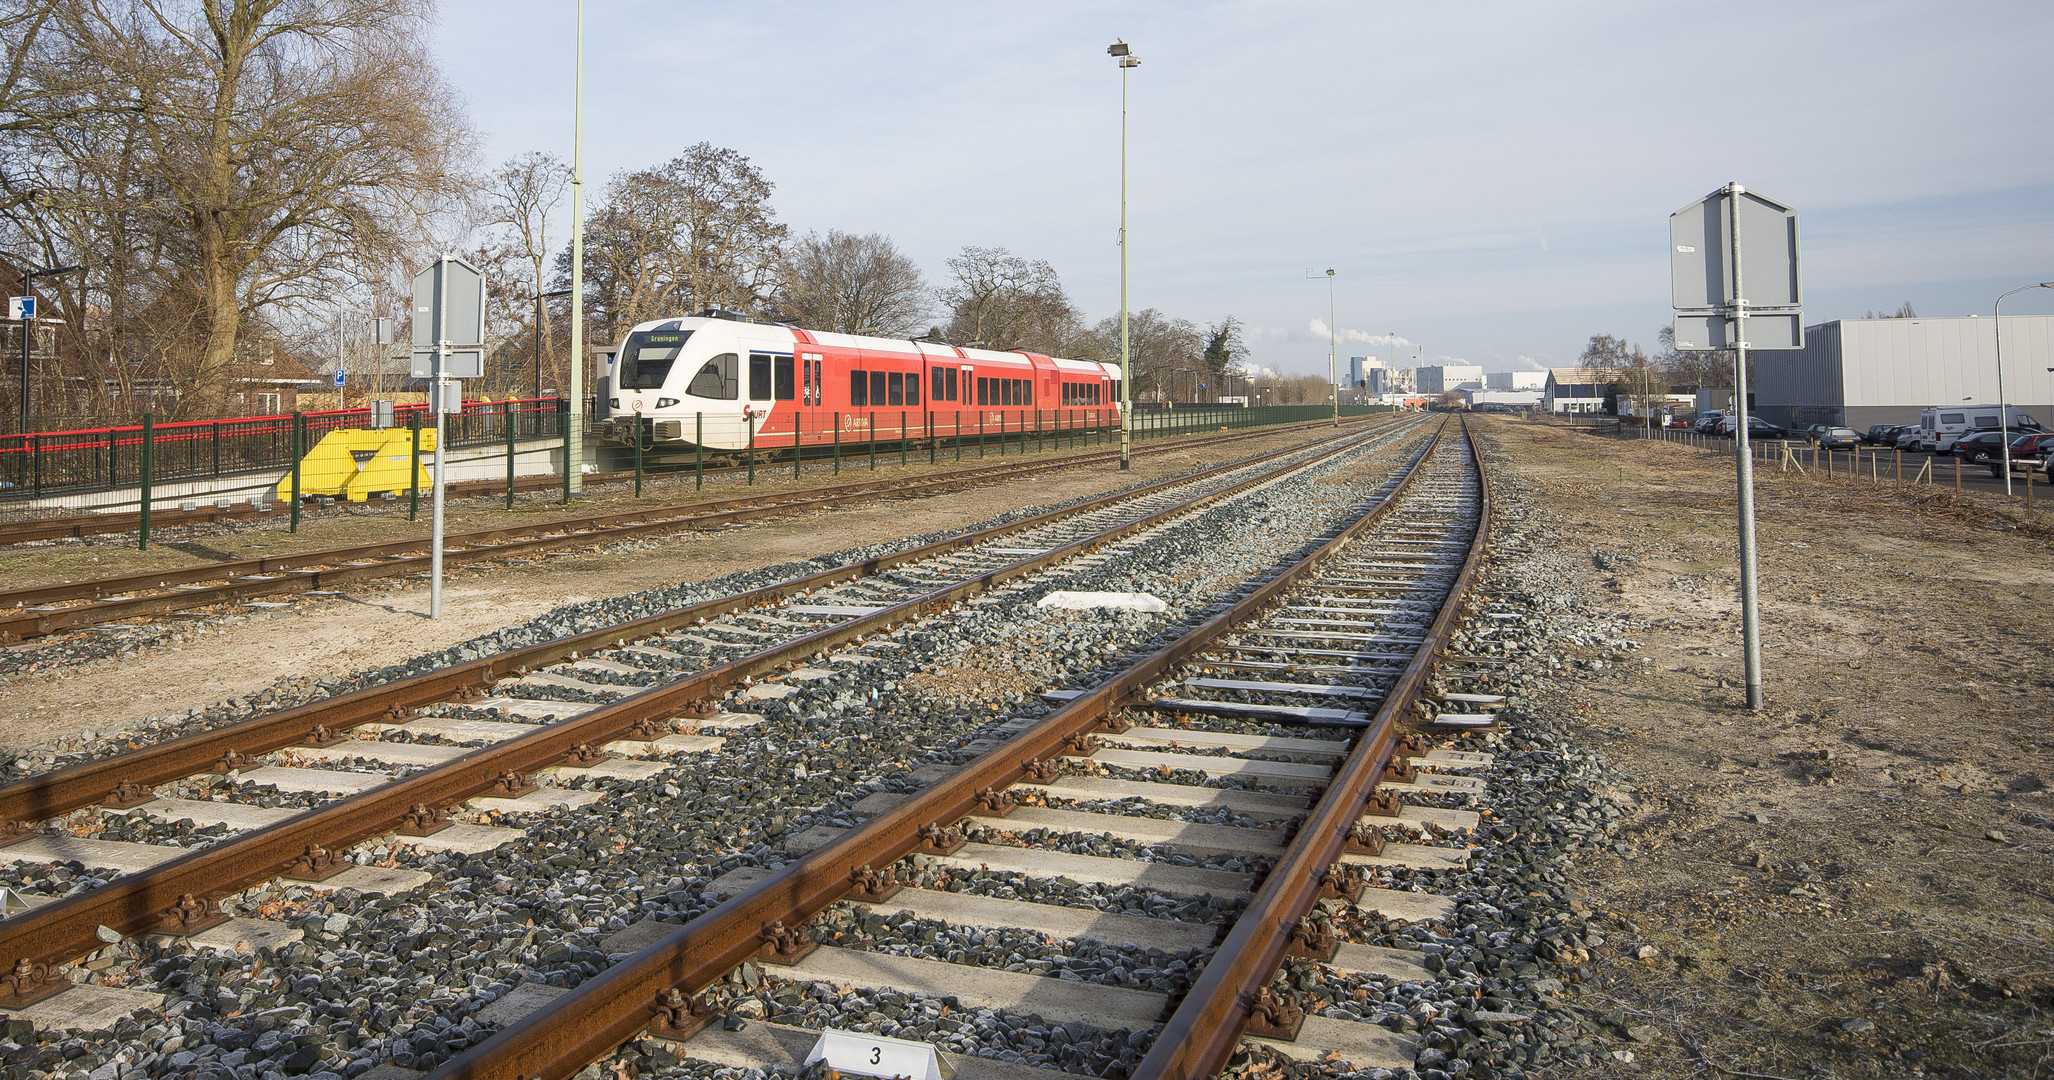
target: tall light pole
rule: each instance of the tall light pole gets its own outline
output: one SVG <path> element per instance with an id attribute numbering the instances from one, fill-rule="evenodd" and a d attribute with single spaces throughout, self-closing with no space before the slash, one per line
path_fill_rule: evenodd
<path id="1" fill-rule="evenodd" d="M 1324 272 L 1330 284 L 1330 385 L 1333 410 L 1332 423 L 1337 428 L 1339 417 L 1339 394 L 1337 358 L 1338 352 L 1338 334 L 1336 322 L 1336 310 L 1335 289 L 1336 269 L 1329 268 Z"/>
<path id="2" fill-rule="evenodd" d="M 571 309 L 570 353 L 565 453 L 566 493 L 573 495 L 581 493 L 583 382 L 582 254 L 584 233 L 582 213 L 582 110 L 583 0 L 577 0 L 574 78 L 574 140 L 572 174 L 572 292 L 575 298 Z"/>
<path id="3" fill-rule="evenodd" d="M 1993 305 L 1993 330 L 1995 347 L 1998 394 L 2000 401 L 2000 449 L 2006 496 L 2012 495 L 2010 459 L 2009 455 L 2008 408 L 2005 398 L 2001 349 L 2001 304 L 2003 299 L 2016 293 L 2034 289 L 2054 289 L 2054 282 L 2042 282 L 2019 287 L 2000 295 Z"/>
<path id="4" fill-rule="evenodd" d="M 1121 38 L 1108 48 L 1108 54 L 1115 58 L 1121 72 L 1122 94 L 1120 204 L 1119 246 L 1120 250 L 1120 361 L 1122 376 L 1120 383 L 1121 434 L 1120 453 L 1120 470 L 1130 469 L 1131 429 L 1132 425 L 1131 390 L 1133 379 L 1129 325 L 1127 212 L 1127 178 L 1128 70 L 1138 66 L 1140 61 Z"/>

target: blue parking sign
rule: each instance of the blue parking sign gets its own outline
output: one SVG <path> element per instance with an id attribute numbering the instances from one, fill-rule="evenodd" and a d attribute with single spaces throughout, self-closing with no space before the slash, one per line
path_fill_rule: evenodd
<path id="1" fill-rule="evenodd" d="M 334 373 L 333 380 L 334 385 L 339 388 L 345 386 L 346 376 L 346 372 L 342 370 L 338 370 Z"/>

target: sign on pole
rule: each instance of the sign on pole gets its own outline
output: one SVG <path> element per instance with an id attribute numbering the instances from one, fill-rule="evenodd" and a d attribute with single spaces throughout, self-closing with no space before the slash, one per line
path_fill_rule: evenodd
<path id="1" fill-rule="evenodd" d="M 333 384 L 338 388 L 342 388 L 346 382 L 346 371 L 342 370 L 337 370 L 333 376 Z"/>
<path id="2" fill-rule="evenodd" d="M 412 376 L 435 379 L 430 398 L 436 422 L 433 468 L 430 591 L 430 619 L 438 619 L 441 613 L 445 475 L 444 418 L 450 411 L 461 411 L 461 394 L 450 378 L 480 377 L 483 365 L 484 286 L 482 272 L 461 258 L 448 253 L 413 276 Z"/>
<path id="3" fill-rule="evenodd" d="M 1747 707 L 1756 712 L 1764 707 L 1747 369 L 1748 349 L 1802 349 L 1798 216 L 1794 209 L 1730 183 L 1671 215 L 1670 232 L 1675 341 L 1677 349 L 1731 349 L 1734 353 L 1734 430 L 1739 511 L 1740 577 Z"/>
<path id="4" fill-rule="evenodd" d="M 459 257 L 447 255 L 419 271 L 413 278 L 412 375 L 417 378 L 432 378 L 438 375 L 435 366 L 439 348 L 447 347 L 447 359 L 440 374 L 455 378 L 482 377 L 483 357 L 484 285 L 482 272 Z"/>
<path id="5" fill-rule="evenodd" d="M 8 318 L 14 320 L 30 320 L 36 317 L 36 297 L 32 296 L 10 297 L 9 302 L 9 311 Z"/>

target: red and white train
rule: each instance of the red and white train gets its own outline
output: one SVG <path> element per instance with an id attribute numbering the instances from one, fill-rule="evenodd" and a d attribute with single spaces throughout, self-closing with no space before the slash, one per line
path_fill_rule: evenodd
<path id="1" fill-rule="evenodd" d="M 725 313 L 698 315 L 637 324 L 606 364 L 604 436 L 621 442 L 633 438 L 638 414 L 645 443 L 691 445 L 726 451 L 754 446 L 760 449 L 853 442 L 1104 428 L 1118 425 L 1120 366 L 1017 351 L 966 349 L 943 344 L 812 331 Z"/>

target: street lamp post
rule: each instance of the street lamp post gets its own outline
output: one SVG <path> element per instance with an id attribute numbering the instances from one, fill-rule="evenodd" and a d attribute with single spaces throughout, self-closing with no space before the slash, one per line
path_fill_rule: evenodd
<path id="1" fill-rule="evenodd" d="M 31 400 L 30 382 L 31 374 L 31 348 L 34 325 L 38 317 L 32 307 L 26 311 L 22 320 L 22 341 L 20 370 L 19 433 L 26 435 L 29 431 Z M 32 281 L 39 277 L 53 277 L 77 271 L 81 268 L 75 265 L 38 270 L 22 268 L 22 287 L 24 297 L 34 297 Z"/>
<path id="2" fill-rule="evenodd" d="M 582 303 L 574 303 L 571 311 L 570 356 L 567 393 L 569 400 L 565 423 L 565 498 L 581 493 L 583 395 L 583 332 Z M 576 15 L 574 82 L 574 139 L 572 173 L 572 209 L 571 290 L 581 293 L 583 264 L 582 125 L 583 0 L 578 1 Z"/>
<path id="3" fill-rule="evenodd" d="M 2000 295 L 1993 305 L 1993 329 L 1996 359 L 1997 383 L 2000 406 L 2000 451 L 2006 496 L 2012 495 L 2010 459 L 2009 455 L 2008 408 L 2005 397 L 2001 347 L 2001 301 L 2014 294 L 2032 289 L 2054 289 L 2054 282 L 2042 282 L 2019 287 Z"/>
<path id="4" fill-rule="evenodd" d="M 1108 54 L 1115 58 L 1121 71 L 1122 93 L 1120 207 L 1119 245 L 1120 249 L 1120 358 L 1122 376 L 1120 382 L 1121 433 L 1120 470 L 1130 469 L 1132 414 L 1130 389 L 1133 381 L 1129 327 L 1127 208 L 1127 125 L 1128 121 L 1127 72 L 1141 63 L 1122 38 L 1108 47 Z"/>
<path id="5" fill-rule="evenodd" d="M 1337 271 L 1333 268 L 1328 268 L 1325 272 L 1330 284 L 1330 384 L 1333 413 L 1332 418 L 1333 426 L 1337 427 L 1339 418 L 1339 393 L 1337 360 L 1338 348 L 1338 334 L 1336 322 L 1335 280 Z"/>

